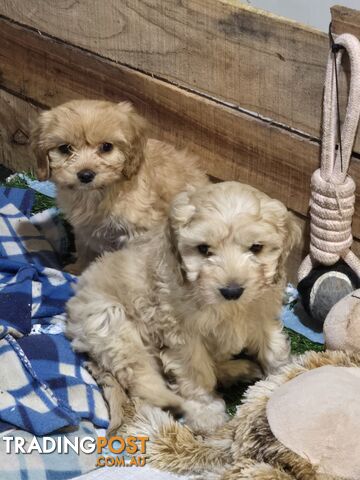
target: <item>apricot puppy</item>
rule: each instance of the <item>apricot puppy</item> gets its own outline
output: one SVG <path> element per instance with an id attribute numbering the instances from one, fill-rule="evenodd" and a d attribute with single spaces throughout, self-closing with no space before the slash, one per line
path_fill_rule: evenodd
<path id="1" fill-rule="evenodd" d="M 43 180 L 50 178 L 57 186 L 57 203 L 74 229 L 79 260 L 68 269 L 74 273 L 79 273 L 98 255 L 105 251 L 120 249 L 128 239 L 146 231 L 165 220 L 170 202 L 175 195 L 190 185 L 197 186 L 207 183 L 207 178 L 199 168 L 195 157 L 184 151 L 178 151 L 173 146 L 146 137 L 146 121 L 138 115 L 130 103 L 124 102 L 118 104 L 105 101 L 87 100 L 74 100 L 42 113 L 33 132 L 32 141 L 38 164 L 38 179 Z"/>
<path id="2" fill-rule="evenodd" d="M 288 360 L 289 344 L 279 319 L 285 280 L 285 261 L 299 234 L 299 228 L 283 204 L 249 186 L 232 181 L 209 185 L 179 194 L 173 202 L 168 222 L 156 232 L 129 242 L 126 249 L 106 254 L 91 265 L 79 279 L 76 295 L 68 303 L 69 316 L 67 330 L 75 350 L 88 353 L 101 369 L 111 373 L 132 398 L 138 397 L 155 406 L 184 412 L 186 421 L 195 431 L 214 430 L 226 420 L 223 401 L 215 396 L 215 388 L 218 383 L 229 385 L 241 379 L 259 378 L 264 373 L 272 372 Z M 255 358 L 256 362 L 235 357 L 244 349 Z M 116 399 L 107 399 L 114 405 Z M 173 381 L 170 388 L 167 378 Z"/>

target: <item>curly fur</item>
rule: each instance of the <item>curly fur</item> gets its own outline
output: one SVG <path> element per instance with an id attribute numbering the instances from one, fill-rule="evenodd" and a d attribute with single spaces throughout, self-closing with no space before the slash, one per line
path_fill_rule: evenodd
<path id="1" fill-rule="evenodd" d="M 57 203 L 74 229 L 79 257 L 77 264 L 69 269 L 74 273 L 79 273 L 99 253 L 120 248 L 130 238 L 144 232 L 166 220 L 169 204 L 175 195 L 190 185 L 197 186 L 207 183 L 206 175 L 199 169 L 196 158 L 185 151 L 178 151 L 173 146 L 146 137 L 146 121 L 137 114 L 131 104 L 124 102 L 117 104 L 105 101 L 87 100 L 76 100 L 64 104 L 41 114 L 32 134 L 32 142 L 38 163 L 38 176 L 41 181 L 51 177 L 57 187 Z M 94 180 L 85 184 L 80 182 L 77 174 L 83 170 L 90 170 L 96 174 Z M 71 153 L 65 154 L 59 150 L 59 145 L 71 145 Z M 108 142 L 114 147 L 108 152 L 102 151 L 100 146 Z"/>
<path id="2" fill-rule="evenodd" d="M 347 367 L 360 367 L 360 355 L 334 351 L 321 353 L 309 352 L 294 359 L 277 373 L 264 380 L 258 382 L 247 391 L 243 404 L 239 406 L 236 416 L 214 434 L 207 435 L 203 438 L 196 436 L 185 426 L 181 425 L 164 412 L 143 406 L 138 409 L 126 431 L 131 433 L 140 432 L 150 435 L 149 454 L 149 462 L 157 468 L 178 473 L 189 473 L 198 474 L 193 478 L 224 480 L 346 480 L 339 477 L 319 473 L 314 465 L 282 445 L 271 432 L 266 415 L 266 405 L 273 392 L 281 385 L 305 372 L 327 365 Z"/>
<path id="3" fill-rule="evenodd" d="M 89 267 L 79 279 L 76 295 L 68 303 L 69 317 L 67 331 L 76 350 L 86 352 L 106 371 L 111 373 L 132 398 L 138 397 L 155 406 L 184 413 L 186 421 L 196 432 L 215 429 L 226 421 L 224 402 L 215 395 L 217 383 L 231 384 L 241 379 L 253 379 L 275 370 L 288 361 L 289 345 L 279 320 L 285 279 L 284 262 L 291 248 L 298 238 L 299 230 L 292 216 L 282 204 L 251 187 L 235 182 L 225 182 L 178 194 L 173 203 L 168 224 L 150 235 L 141 237 L 129 243 L 126 249 L 106 254 Z M 245 289 L 238 300 L 226 300 L 219 290 L 234 281 Z M 244 349 L 255 357 L 256 362 L 233 357 Z M 208 256 L 199 252 L 198 245 L 209 245 Z M 262 244 L 262 250 L 256 254 L 250 250 L 253 244 Z"/>

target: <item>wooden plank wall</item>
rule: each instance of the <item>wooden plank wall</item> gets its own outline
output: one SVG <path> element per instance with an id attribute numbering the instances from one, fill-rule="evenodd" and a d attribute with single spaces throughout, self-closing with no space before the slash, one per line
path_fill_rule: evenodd
<path id="1" fill-rule="evenodd" d="M 325 64 L 328 50 L 328 40 L 325 34 L 291 21 L 273 16 L 228 0 L 121 0 L 108 0 L 104 2 L 81 0 L 74 2 L 67 0 L 52 1 L 26 0 L 26 9 L 23 0 L 2 0 L 0 7 L 0 14 L 66 42 L 96 53 L 103 57 L 153 75 L 170 82 L 187 87 L 268 118 L 317 138 L 320 134 L 321 103 Z"/>
<path id="2" fill-rule="evenodd" d="M 23 0 L 3 0 L 0 4 L 0 132 L 2 142 L 0 162 L 24 169 L 34 166 L 34 159 L 27 145 L 30 124 L 39 109 L 53 106 L 72 98 L 105 98 L 113 100 L 131 99 L 152 125 L 151 133 L 157 137 L 191 149 L 199 155 L 209 174 L 220 179 L 235 179 L 249 183 L 278 198 L 297 213 L 304 229 L 308 210 L 309 182 L 312 171 L 318 166 L 322 92 L 328 49 L 328 40 L 326 35 L 293 22 L 238 5 L 231 0 L 111 0 L 102 3 L 95 0 L 48 0 L 27 0 L 25 9 Z M 340 33 L 349 19 L 340 7 L 332 10 L 335 30 Z M 360 183 L 360 165 L 356 158 L 352 163 L 351 174 Z M 303 245 L 293 257 L 293 272 L 307 247 Z M 360 211 L 356 211 L 353 230 L 360 238 Z M 359 139 L 354 150 L 360 153 Z M 356 27 L 358 20 L 351 20 Z"/>
<path id="3" fill-rule="evenodd" d="M 337 5 L 331 8 L 332 20 L 332 27 L 333 31 L 337 34 L 346 33 L 350 33 L 360 38 L 360 11 Z"/>
<path id="4" fill-rule="evenodd" d="M 0 163 L 4 164 L 12 169 L 16 171 L 27 170 L 35 165 L 35 160 L 32 153 L 29 148 L 29 125 L 34 121 L 38 114 L 39 109 L 31 103 L 23 100 L 15 95 L 10 94 L 4 90 L 0 89 Z"/>

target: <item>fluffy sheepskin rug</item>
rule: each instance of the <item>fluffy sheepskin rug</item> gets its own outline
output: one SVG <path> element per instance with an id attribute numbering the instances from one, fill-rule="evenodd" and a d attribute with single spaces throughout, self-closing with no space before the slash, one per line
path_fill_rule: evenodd
<path id="1" fill-rule="evenodd" d="M 327 352 L 321 353 L 309 352 L 301 356 L 294 358 L 292 362 L 281 369 L 277 375 L 273 375 L 249 388 L 234 418 L 215 433 L 206 437 L 194 435 L 189 428 L 176 421 L 168 414 L 159 409 L 147 406 L 138 406 L 131 421 L 125 429 L 128 434 L 142 433 L 150 437 L 147 451 L 148 463 L 157 468 L 178 473 L 190 473 L 195 479 L 220 480 L 342 480 L 351 478 L 342 476 L 321 473 L 319 468 L 311 463 L 308 459 L 295 453 L 278 440 L 273 434 L 268 421 L 267 408 L 269 400 L 280 387 L 303 374 L 326 366 L 349 367 L 356 368 L 360 367 L 360 355 L 337 352 Z"/>

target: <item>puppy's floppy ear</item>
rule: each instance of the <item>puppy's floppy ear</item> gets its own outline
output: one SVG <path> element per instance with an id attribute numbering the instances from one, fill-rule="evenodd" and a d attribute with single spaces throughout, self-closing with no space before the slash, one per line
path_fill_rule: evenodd
<path id="1" fill-rule="evenodd" d="M 295 217 L 291 212 L 287 211 L 284 224 L 284 245 L 280 256 L 278 262 L 276 280 L 280 278 L 284 278 L 286 275 L 286 262 L 291 251 L 296 245 L 300 243 L 301 235 L 301 230 L 299 225 Z"/>
<path id="2" fill-rule="evenodd" d="M 186 282 L 186 276 L 181 255 L 179 251 L 179 245 L 180 237 L 179 233 L 181 229 L 188 224 L 193 217 L 196 210 L 195 206 L 191 204 L 191 193 L 195 190 L 193 187 L 189 187 L 189 189 L 177 195 L 174 199 L 171 205 L 168 222 L 167 233 L 168 240 L 171 246 L 171 249 L 177 260 L 177 272 L 182 282 Z"/>
<path id="3" fill-rule="evenodd" d="M 279 279 L 284 278 L 285 272 L 286 261 L 292 248 L 296 246 L 299 242 L 301 237 L 301 231 L 297 221 L 292 213 L 288 211 L 284 204 L 277 200 L 267 200 L 263 205 L 263 210 L 265 218 L 274 225 L 275 225 L 282 235 L 283 241 L 274 279 L 275 283 L 279 281 Z"/>
<path id="4" fill-rule="evenodd" d="M 135 174 L 136 174 L 140 166 L 144 160 L 144 151 L 147 140 L 147 121 L 137 113 L 131 103 L 127 102 L 122 102 L 118 104 L 118 106 L 122 113 L 126 114 L 128 119 L 131 138 L 127 149 L 125 152 L 126 159 L 123 170 L 123 174 L 126 178 L 130 178 Z"/>
<path id="5" fill-rule="evenodd" d="M 43 181 L 49 179 L 50 175 L 50 170 L 48 154 L 47 148 L 45 147 L 43 138 L 44 134 L 44 129 L 48 122 L 47 115 L 48 112 L 42 112 L 39 116 L 36 123 L 33 128 L 31 134 L 31 146 L 34 153 L 37 161 L 37 166 L 36 173 L 38 180 Z"/>
<path id="6" fill-rule="evenodd" d="M 280 232 L 282 232 L 284 240 L 283 249 L 283 254 L 286 258 L 294 246 L 299 242 L 301 235 L 300 228 L 293 214 L 289 211 L 287 209 L 283 203 L 277 200 L 272 199 L 271 201 L 267 200 L 263 205 L 263 210 L 266 220 L 270 222 L 278 228 Z"/>
<path id="7" fill-rule="evenodd" d="M 286 224 L 287 234 L 285 242 L 286 257 L 294 247 L 300 243 L 301 235 L 301 230 L 300 226 L 295 217 L 292 213 L 288 211 Z"/>
<path id="8" fill-rule="evenodd" d="M 195 206 L 191 202 L 191 193 L 196 190 L 192 187 L 180 193 L 181 194 L 176 195 L 171 205 L 170 213 L 169 218 L 170 224 L 173 229 L 176 232 L 182 227 L 189 223 L 193 216 L 196 210 Z"/>

